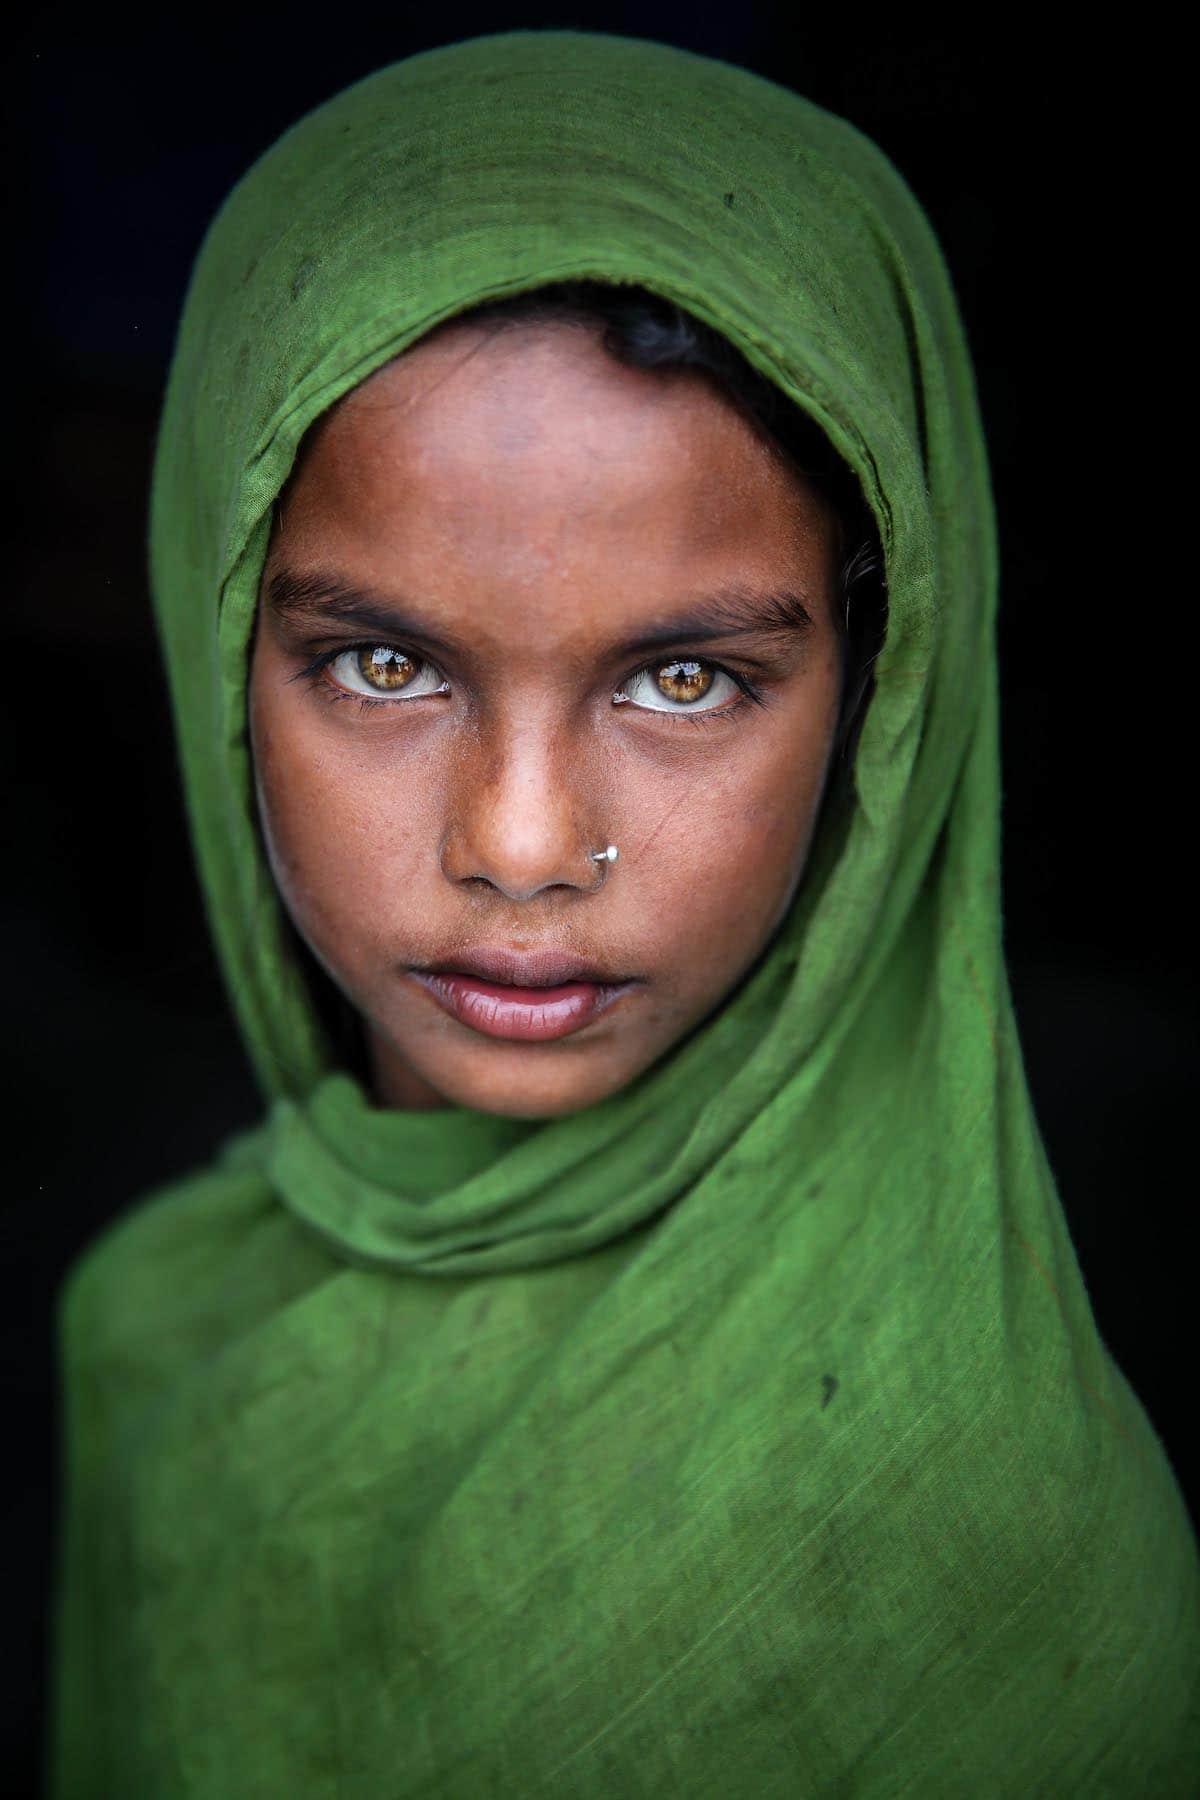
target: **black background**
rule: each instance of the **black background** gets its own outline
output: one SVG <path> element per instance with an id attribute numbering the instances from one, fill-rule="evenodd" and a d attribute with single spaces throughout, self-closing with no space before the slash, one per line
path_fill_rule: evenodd
<path id="1" fill-rule="evenodd" d="M 148 1186 L 179 1174 L 260 1110 L 208 944 L 189 853 L 144 571 L 146 493 L 158 406 L 186 280 L 204 228 L 232 183 L 289 123 L 352 80 L 418 49 L 510 27 L 577 27 L 661 39 L 743 64 L 846 116 L 879 144 L 909 181 L 941 237 L 976 363 L 1000 522 L 1006 942 L 1032 1092 L 1101 1332 L 1158 1427 L 1196 1514 L 1183 1391 L 1172 1375 L 1186 1338 L 1183 1210 L 1195 1186 L 1187 1161 L 1196 1060 L 1190 960 L 1194 902 L 1183 878 L 1188 832 L 1180 779 L 1190 641 L 1177 624 L 1181 541 L 1158 491 L 1170 411 L 1171 267 L 1137 118 L 1142 77 L 1129 42 L 1052 43 L 1045 30 L 975 39 L 867 19 L 850 7 L 810 21 L 802 8 L 744 5 L 702 21 L 674 6 L 510 10 L 447 4 L 435 9 L 339 10 L 315 23 L 290 14 L 205 15 L 203 28 L 147 27 L 50 7 L 30 17 L 6 54 L 10 193 L 7 367 L 8 635 L 3 706 L 13 775 L 6 808 L 7 1082 L 19 1176 L 6 1204 L 5 1398 L 15 1444 L 4 1498 L 8 1577 L 4 1791 L 35 1793 L 45 1697 L 46 1602 L 57 1498 L 51 1303 L 63 1270 L 99 1228 Z M 1119 118 L 1104 99 L 1120 85 Z"/>

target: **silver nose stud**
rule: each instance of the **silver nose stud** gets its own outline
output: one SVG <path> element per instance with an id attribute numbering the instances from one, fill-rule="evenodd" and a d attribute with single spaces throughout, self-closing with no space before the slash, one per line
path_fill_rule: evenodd
<path id="1" fill-rule="evenodd" d="M 604 850 L 591 853 L 591 860 L 600 863 L 615 863 L 619 854 L 617 846 L 609 844 Z"/>

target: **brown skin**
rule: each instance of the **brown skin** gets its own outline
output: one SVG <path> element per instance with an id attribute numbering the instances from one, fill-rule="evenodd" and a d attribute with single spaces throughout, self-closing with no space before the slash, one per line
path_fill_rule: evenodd
<path id="1" fill-rule="evenodd" d="M 279 512 L 263 577 L 250 680 L 250 722 L 261 821 L 275 879 L 295 927 L 364 1021 L 377 1104 L 414 1110 L 456 1104 L 495 1114 L 544 1119 L 581 1109 L 622 1089 L 720 1005 L 780 927 L 803 873 L 829 767 L 841 689 L 842 653 L 833 618 L 841 533 L 828 504 L 775 456 L 743 414 L 705 376 L 628 370 L 604 350 L 595 331 L 553 322 L 489 331 L 461 320 L 431 335 L 351 392 L 313 427 Z M 575 1034 L 543 1044 L 493 1040 L 446 1014 L 406 970 L 415 963 L 448 965 L 480 946 L 578 953 L 640 984 Z M 813 618 L 808 632 L 697 643 L 701 696 L 672 669 L 689 644 L 617 660 L 614 647 L 732 582 L 802 590 Z M 345 622 L 280 616 L 267 591 L 282 567 L 299 574 L 333 570 L 345 581 L 402 598 L 466 653 L 438 659 L 413 638 L 376 636 Z M 319 651 L 390 644 L 410 657 L 405 684 L 373 704 L 343 697 L 354 659 L 300 678 Z M 714 663 L 760 682 L 765 705 L 746 700 Z M 607 872 L 588 853 L 612 842 L 621 856 Z M 709 709 L 699 726 L 678 713 Z"/>

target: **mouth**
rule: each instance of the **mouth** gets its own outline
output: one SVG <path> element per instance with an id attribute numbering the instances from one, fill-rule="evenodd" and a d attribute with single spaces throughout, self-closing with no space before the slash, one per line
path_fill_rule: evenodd
<path id="1" fill-rule="evenodd" d="M 582 1029 L 639 985 L 638 979 L 612 973 L 589 961 L 551 952 L 515 952 L 498 949 L 480 951 L 443 965 L 411 968 L 410 974 L 448 1014 L 482 1035 L 513 1041 L 543 1041 L 561 1038 Z"/>

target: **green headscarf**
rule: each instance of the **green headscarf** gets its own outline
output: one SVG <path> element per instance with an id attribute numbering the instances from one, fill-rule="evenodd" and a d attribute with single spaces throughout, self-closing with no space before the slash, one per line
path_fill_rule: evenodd
<path id="1" fill-rule="evenodd" d="M 74 1266 L 60 1305 L 67 1464 L 56 1662 L 55 1795 L 75 1797 L 700 1796 L 1191 1796 L 1200 1764 L 1200 1568 L 1192 1529 L 1162 1445 L 1099 1336 L 1030 1107 L 1000 948 L 994 514 L 971 367 L 950 283 L 929 222 L 887 158 L 850 125 L 751 73 L 650 41 L 557 31 L 506 33 L 418 54 L 352 87 L 292 128 L 237 186 L 210 231 L 193 275 L 172 370 L 154 477 L 151 562 L 195 840 L 215 939 L 270 1112 L 213 1164 L 129 1210 Z M 553 1122 L 379 1110 L 323 1041 L 256 832 L 245 711 L 247 648 L 273 507 L 307 427 L 342 395 L 438 323 L 480 302 L 570 276 L 644 285 L 714 326 L 820 425 L 861 481 L 884 545 L 891 617 L 851 784 L 826 819 L 795 905 L 764 962 L 693 1037 L 611 1100 Z"/>

